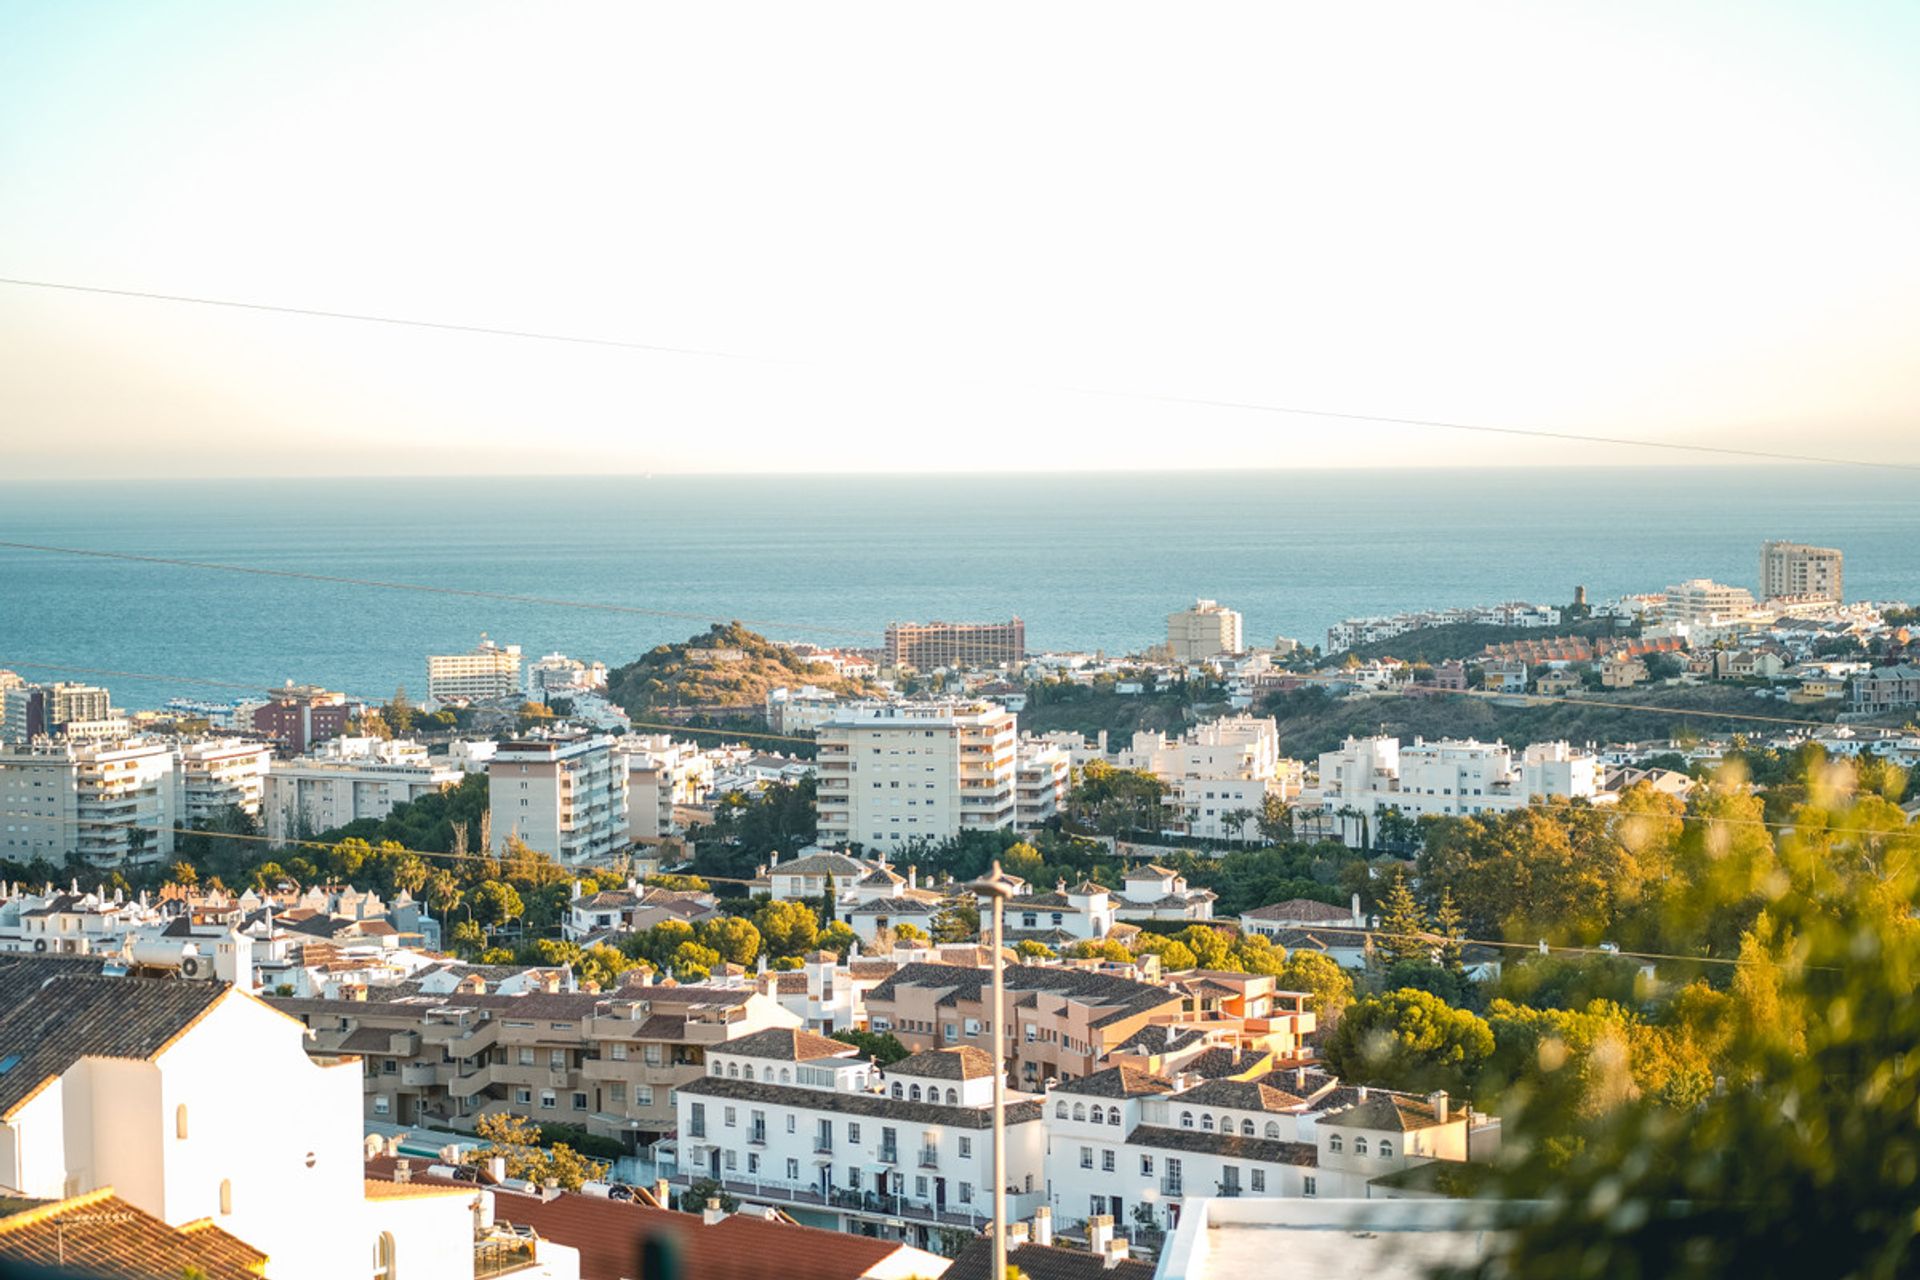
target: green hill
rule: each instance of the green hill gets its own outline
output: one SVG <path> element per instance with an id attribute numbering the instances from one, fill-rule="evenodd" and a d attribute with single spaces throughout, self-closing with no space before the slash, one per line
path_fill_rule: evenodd
<path id="1" fill-rule="evenodd" d="M 714 626 L 684 642 L 659 646 L 634 661 L 608 673 L 609 698 L 633 716 L 665 708 L 736 707 L 760 711 L 771 688 L 811 685 L 847 695 L 877 695 L 882 691 L 869 681 L 841 678 L 829 664 L 810 662 L 736 622 Z"/>

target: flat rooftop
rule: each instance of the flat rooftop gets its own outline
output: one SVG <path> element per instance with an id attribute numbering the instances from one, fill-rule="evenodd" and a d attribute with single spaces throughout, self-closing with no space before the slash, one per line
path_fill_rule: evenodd
<path id="1" fill-rule="evenodd" d="M 1483 1202 L 1432 1200 L 1307 1200 L 1240 1198 L 1191 1201 L 1160 1259 L 1155 1280 L 1263 1280 L 1275 1274 L 1311 1276 L 1318 1280 L 1421 1280 L 1437 1265 L 1467 1265 L 1488 1257 L 1500 1241 L 1491 1206 Z"/>

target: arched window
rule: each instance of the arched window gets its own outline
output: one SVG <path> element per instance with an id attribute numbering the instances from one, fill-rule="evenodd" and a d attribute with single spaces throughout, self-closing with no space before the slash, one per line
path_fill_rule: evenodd
<path id="1" fill-rule="evenodd" d="M 946 1089 L 945 1100 L 948 1106 L 958 1105 L 958 1094 L 956 1090 L 952 1088 Z"/>
<path id="2" fill-rule="evenodd" d="M 219 1188 L 219 1210 L 222 1215 L 230 1215 L 233 1211 L 233 1205 L 232 1184 L 230 1179 L 222 1179 Z"/>
<path id="3" fill-rule="evenodd" d="M 1069 1118 L 1069 1113 L 1068 1104 L 1063 1100 L 1056 1103 L 1055 1118 L 1065 1119 Z"/>
<path id="4" fill-rule="evenodd" d="M 1393 1147 L 1391 1141 L 1383 1138 L 1378 1144 L 1378 1156 L 1384 1159 L 1393 1157 Z"/>
<path id="5" fill-rule="evenodd" d="M 179 1104 L 176 1109 L 175 1123 L 176 1131 L 176 1138 L 182 1140 L 186 1139 L 189 1133 L 188 1118 L 188 1107 L 184 1104 Z"/>
<path id="6" fill-rule="evenodd" d="M 382 1232 L 376 1240 L 374 1280 L 394 1280 L 397 1275 L 395 1237 L 389 1232 Z"/>
<path id="7" fill-rule="evenodd" d="M 729 1062 L 727 1070 L 729 1078 L 738 1078 L 739 1072 L 737 1063 Z"/>
<path id="8" fill-rule="evenodd" d="M 1073 1107 L 1073 1113 L 1072 1118 L 1076 1121 L 1084 1121 L 1086 1118 L 1086 1113 L 1083 1104 L 1075 1103 Z"/>
<path id="9" fill-rule="evenodd" d="M 780 1071 L 780 1082 L 782 1085 L 791 1083 L 790 1069 L 782 1067 Z"/>
<path id="10" fill-rule="evenodd" d="M 1280 1128 L 1276 1122 L 1272 1121 L 1268 1121 L 1265 1126 L 1264 1137 L 1270 1140 L 1276 1140 L 1281 1137 Z"/>
<path id="11" fill-rule="evenodd" d="M 922 1096 L 921 1086 L 916 1083 L 910 1086 L 908 1092 L 909 1100 L 917 1102 L 921 1100 Z"/>
<path id="12" fill-rule="evenodd" d="M 717 1059 L 711 1063 L 712 1070 L 712 1074 L 718 1076 L 723 1074 L 723 1068 L 721 1063 Z"/>
<path id="13" fill-rule="evenodd" d="M 1241 1123 L 1240 1129 L 1242 1136 L 1249 1137 L 1255 1136 L 1255 1124 L 1249 1119 L 1243 1119 Z"/>
<path id="14" fill-rule="evenodd" d="M 1342 1151 L 1343 1147 L 1342 1136 L 1337 1133 L 1330 1133 L 1328 1140 L 1328 1151 L 1337 1153 Z"/>
<path id="15" fill-rule="evenodd" d="M 1109 1108 L 1107 1119 L 1109 1125 L 1117 1126 L 1122 1123 L 1122 1118 L 1120 1110 L 1117 1106 Z"/>
<path id="16" fill-rule="evenodd" d="M 1191 1129 L 1194 1127 L 1193 1116 L 1190 1111 L 1182 1111 L 1180 1121 L 1182 1129 Z"/>
<path id="17" fill-rule="evenodd" d="M 1215 1127 L 1214 1120 L 1211 1114 L 1203 1113 L 1201 1119 L 1201 1128 L 1205 1131 L 1212 1132 Z"/>
<path id="18" fill-rule="evenodd" d="M 1354 1151 L 1356 1155 L 1363 1155 L 1367 1154 L 1367 1139 L 1363 1136 L 1356 1136 L 1354 1143 Z"/>
<path id="19" fill-rule="evenodd" d="M 751 1081 L 755 1079 L 754 1067 L 750 1063 L 743 1066 L 742 1077 L 744 1080 Z"/>
<path id="20" fill-rule="evenodd" d="M 899 1081 L 895 1081 L 891 1087 L 891 1095 L 895 1100 L 899 1100 L 903 1099 L 905 1095 L 904 1086 Z"/>

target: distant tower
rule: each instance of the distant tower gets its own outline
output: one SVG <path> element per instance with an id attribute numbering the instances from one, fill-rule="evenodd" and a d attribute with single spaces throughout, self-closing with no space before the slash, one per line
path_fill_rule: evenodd
<path id="1" fill-rule="evenodd" d="M 1566 611 L 1569 621 L 1585 619 L 1591 615 L 1591 609 L 1588 603 L 1586 588 L 1582 585 L 1576 585 L 1572 603 Z"/>

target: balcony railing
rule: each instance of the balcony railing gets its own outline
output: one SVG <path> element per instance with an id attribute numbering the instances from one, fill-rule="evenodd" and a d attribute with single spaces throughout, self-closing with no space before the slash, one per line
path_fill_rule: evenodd
<path id="1" fill-rule="evenodd" d="M 473 1274 L 476 1280 L 486 1280 L 534 1265 L 537 1255 L 537 1237 L 515 1233 L 501 1233 L 476 1240 L 474 1247 Z"/>
<path id="2" fill-rule="evenodd" d="M 938 1149 L 921 1149 L 918 1153 L 917 1161 L 918 1167 L 926 1169 L 933 1169 L 938 1167 Z"/>
<path id="3" fill-rule="evenodd" d="M 1160 1188 L 1162 1194 L 1170 1196 L 1179 1196 L 1183 1195 L 1182 1179 L 1175 1177 L 1166 1177 L 1161 1179 Z"/>

